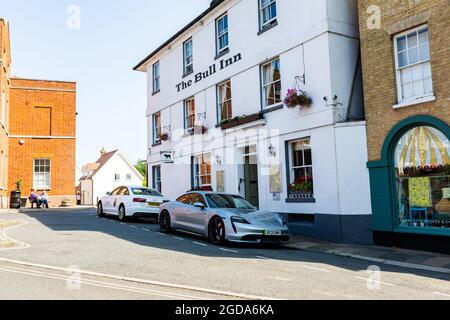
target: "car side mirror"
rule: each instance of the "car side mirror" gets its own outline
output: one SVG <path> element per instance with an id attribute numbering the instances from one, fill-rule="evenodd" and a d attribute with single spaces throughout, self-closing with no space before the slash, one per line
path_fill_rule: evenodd
<path id="1" fill-rule="evenodd" d="M 206 209 L 205 208 L 205 205 L 204 204 L 200 202 L 197 202 L 193 204 L 194 207 L 199 208 L 202 210 Z"/>

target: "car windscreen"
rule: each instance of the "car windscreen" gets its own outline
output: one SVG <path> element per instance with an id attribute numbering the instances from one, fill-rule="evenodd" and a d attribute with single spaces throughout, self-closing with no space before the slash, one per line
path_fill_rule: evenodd
<path id="1" fill-rule="evenodd" d="M 213 208 L 219 208 L 242 209 L 255 209 L 250 203 L 241 197 L 239 196 L 228 195 L 222 194 L 207 194 L 206 198 L 210 207 Z"/>
<path id="2" fill-rule="evenodd" d="M 132 188 L 132 191 L 134 195 L 143 196 L 152 196 L 163 197 L 163 195 L 157 191 L 152 189 L 144 188 Z"/>

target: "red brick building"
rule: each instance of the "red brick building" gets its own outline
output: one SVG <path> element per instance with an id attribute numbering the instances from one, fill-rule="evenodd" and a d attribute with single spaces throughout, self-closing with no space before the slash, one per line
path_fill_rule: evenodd
<path id="1" fill-rule="evenodd" d="M 8 181 L 10 190 L 15 189 L 17 179 L 23 180 L 22 191 L 24 196 L 33 188 L 39 191 L 48 190 L 51 206 L 60 206 L 63 199 L 70 199 L 75 204 L 76 110 L 76 83 L 72 82 L 51 81 L 11 78 L 11 103 L 9 149 L 10 151 Z"/>
<path id="2" fill-rule="evenodd" d="M 75 204 L 75 189 L 76 115 L 76 83 L 72 82 L 53 81 L 11 78 L 10 73 L 11 56 L 10 47 L 9 24 L 4 20 L 0 18 L 0 208 L 8 208 L 8 201 L 12 191 L 16 190 L 18 180 L 22 180 L 22 197 L 27 197 L 31 189 L 42 190 L 47 190 L 50 197 L 50 206 L 60 206 L 63 199 L 70 199 Z"/>
<path id="3" fill-rule="evenodd" d="M 4 208 L 7 207 L 7 200 L 8 176 L 7 172 L 8 168 L 8 149 L 9 121 L 10 81 L 10 54 L 9 31 L 9 24 L 4 20 L 0 18 L 0 208 Z"/>

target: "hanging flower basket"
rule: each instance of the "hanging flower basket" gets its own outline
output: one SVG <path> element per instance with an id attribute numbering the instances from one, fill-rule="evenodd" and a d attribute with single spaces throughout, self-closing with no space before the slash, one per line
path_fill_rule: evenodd
<path id="1" fill-rule="evenodd" d="M 169 134 L 166 132 L 162 133 L 161 133 L 159 137 L 161 141 L 168 141 L 169 139 Z"/>
<path id="2" fill-rule="evenodd" d="M 284 103 L 287 107 L 292 109 L 298 106 L 302 108 L 306 108 L 311 106 L 313 101 L 311 97 L 305 92 L 307 91 L 296 89 L 288 89 L 288 91 L 284 100 Z"/>

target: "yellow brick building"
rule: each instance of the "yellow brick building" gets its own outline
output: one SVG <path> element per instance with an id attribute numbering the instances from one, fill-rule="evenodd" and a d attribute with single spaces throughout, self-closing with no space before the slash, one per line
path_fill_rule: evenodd
<path id="1" fill-rule="evenodd" d="M 378 0 L 360 0 L 359 5 L 360 27 L 369 159 L 372 199 L 374 238 L 376 244 L 446 252 L 450 251 L 450 57 L 450 6 L 448 0 L 392 1 Z"/>

